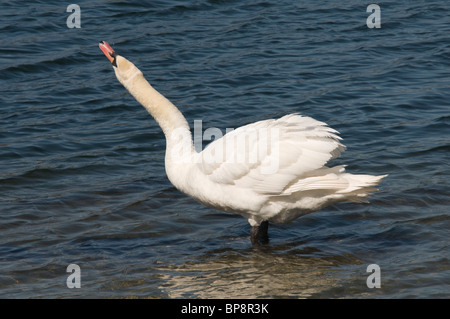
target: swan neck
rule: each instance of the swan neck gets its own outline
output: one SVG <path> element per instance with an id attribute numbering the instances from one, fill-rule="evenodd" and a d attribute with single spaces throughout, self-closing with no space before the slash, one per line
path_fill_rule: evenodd
<path id="1" fill-rule="evenodd" d="M 175 105 L 174 105 L 165 97 L 150 85 L 147 80 L 143 76 L 141 72 L 135 76 L 130 83 L 124 83 L 124 85 L 128 90 L 144 107 L 152 116 L 157 122 L 165 134 L 168 149 L 172 144 L 181 142 L 180 136 L 183 136 L 182 140 L 183 144 L 188 143 L 193 147 L 192 137 L 189 126 L 185 118 Z"/>

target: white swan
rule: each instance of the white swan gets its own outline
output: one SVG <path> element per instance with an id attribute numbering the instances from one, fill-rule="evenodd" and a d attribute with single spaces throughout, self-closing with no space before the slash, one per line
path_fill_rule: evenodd
<path id="1" fill-rule="evenodd" d="M 356 175 L 345 172 L 344 166 L 326 167 L 326 163 L 340 154 L 345 148 L 341 143 L 336 131 L 328 127 L 322 122 L 297 114 L 288 115 L 280 118 L 261 121 L 241 127 L 212 142 L 201 152 L 195 152 L 189 125 L 180 111 L 166 98 L 158 92 L 147 82 L 142 73 L 134 64 L 118 54 L 105 42 L 100 42 L 99 47 L 110 61 L 120 83 L 142 104 L 158 123 L 164 132 L 166 140 L 165 166 L 167 175 L 172 184 L 179 190 L 208 206 L 224 211 L 239 214 L 248 219 L 252 227 L 250 240 L 255 244 L 268 242 L 267 230 L 269 221 L 283 223 L 341 201 L 363 202 L 365 198 L 385 176 Z"/>

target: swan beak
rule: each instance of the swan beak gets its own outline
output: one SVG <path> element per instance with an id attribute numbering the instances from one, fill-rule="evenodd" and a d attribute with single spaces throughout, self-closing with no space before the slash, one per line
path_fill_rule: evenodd
<path id="1" fill-rule="evenodd" d="M 117 67 L 116 60 L 116 53 L 106 41 L 102 41 L 99 43 L 99 47 L 112 64 Z"/>

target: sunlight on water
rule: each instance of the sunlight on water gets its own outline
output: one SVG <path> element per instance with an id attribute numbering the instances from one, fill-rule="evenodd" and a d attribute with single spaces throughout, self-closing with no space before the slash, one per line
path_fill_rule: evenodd
<path id="1" fill-rule="evenodd" d="M 330 267 L 333 267 L 333 263 L 323 258 L 304 258 L 300 256 L 283 255 L 275 256 L 253 252 L 247 256 L 230 254 L 216 258 L 202 258 L 195 262 L 188 262 L 180 266 L 172 268 L 162 268 L 158 270 L 168 274 L 162 278 L 167 281 L 159 288 L 171 298 L 184 298 L 188 297 L 203 298 L 290 298 L 308 298 L 338 285 L 335 278 L 331 275 Z"/>

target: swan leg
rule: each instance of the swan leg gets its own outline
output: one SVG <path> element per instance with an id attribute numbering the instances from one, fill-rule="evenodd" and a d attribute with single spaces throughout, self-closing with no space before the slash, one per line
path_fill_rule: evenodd
<path id="1" fill-rule="evenodd" d="M 253 226 L 251 230 L 251 241 L 253 245 L 266 244 L 269 242 L 268 231 L 269 222 L 267 221 L 263 221 L 257 226 Z"/>

